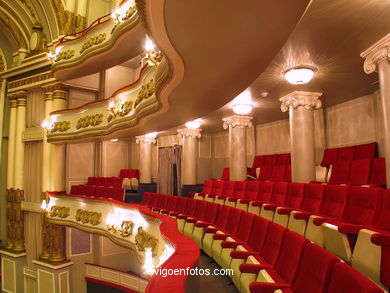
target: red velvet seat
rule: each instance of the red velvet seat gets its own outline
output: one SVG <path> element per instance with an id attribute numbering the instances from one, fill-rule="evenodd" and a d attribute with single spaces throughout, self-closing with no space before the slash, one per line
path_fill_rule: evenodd
<path id="1" fill-rule="evenodd" d="M 220 210 L 221 205 L 209 202 L 207 202 L 207 206 L 205 214 L 203 218 L 202 217 L 202 221 L 206 223 L 211 224 L 215 223 L 216 220 L 219 212 Z"/>
<path id="2" fill-rule="evenodd" d="M 286 169 L 286 165 L 275 165 L 272 170 L 272 172 L 270 180 L 275 182 L 282 181 L 283 181 L 284 177 L 285 177 Z"/>
<path id="3" fill-rule="evenodd" d="M 265 157 L 267 156 L 263 155 L 259 155 L 261 156 L 255 156 L 254 159 L 252 166 L 252 169 L 261 168 L 265 163 Z"/>
<path id="4" fill-rule="evenodd" d="M 124 189 L 120 188 L 113 188 L 112 197 L 115 200 L 123 202 L 124 200 Z"/>
<path id="5" fill-rule="evenodd" d="M 266 166 L 270 166 L 275 165 L 277 160 L 277 155 L 275 154 L 271 154 L 273 155 L 266 155 L 265 158 L 264 165 Z"/>
<path id="6" fill-rule="evenodd" d="M 171 195 L 172 196 L 168 196 L 167 201 L 165 208 L 161 209 L 160 212 L 164 214 L 169 214 L 170 211 L 174 211 L 175 209 L 178 197 L 179 196 L 175 196 Z"/>
<path id="7" fill-rule="evenodd" d="M 97 185 L 96 182 L 96 177 L 88 177 L 87 184 L 88 185 Z"/>
<path id="8" fill-rule="evenodd" d="M 325 217 L 338 219 L 342 218 L 345 209 L 348 201 L 349 191 L 349 186 L 333 185 L 330 184 L 326 186 L 326 190 L 325 201 L 320 213 L 321 216 Z"/>
<path id="9" fill-rule="evenodd" d="M 275 204 L 279 206 L 283 206 L 286 200 L 289 184 L 290 183 L 284 182 L 277 182 L 273 184 L 275 185 L 274 186 L 272 194 L 270 201 L 270 203 Z"/>
<path id="10" fill-rule="evenodd" d="M 347 146 L 349 147 L 345 147 L 339 148 L 338 155 L 338 161 L 351 161 L 354 159 L 355 155 L 356 147 L 354 146 Z"/>
<path id="11" fill-rule="evenodd" d="M 127 172 L 127 178 L 135 178 L 139 180 L 140 174 L 139 170 L 137 169 L 128 169 Z M 121 177 L 120 175 L 119 177 Z"/>
<path id="12" fill-rule="evenodd" d="M 201 201 L 190 198 L 186 200 L 188 201 L 187 202 L 186 207 L 183 213 L 178 214 L 177 217 L 180 219 L 185 219 L 190 216 L 194 215 L 196 208 L 198 202 L 202 202 Z"/>
<path id="13" fill-rule="evenodd" d="M 230 197 L 236 197 L 236 194 L 235 196 L 234 191 L 236 183 L 235 181 L 225 181 L 222 188 L 221 195 L 217 196 L 219 198 L 224 199 Z"/>
<path id="14" fill-rule="evenodd" d="M 105 178 L 103 177 L 96 177 L 96 185 L 99 186 L 105 186 Z"/>
<path id="15" fill-rule="evenodd" d="M 209 194 L 211 193 L 215 180 L 205 180 L 203 185 L 202 190 L 198 195 L 198 196 L 203 197 L 204 197 Z"/>
<path id="16" fill-rule="evenodd" d="M 203 220 L 205 216 L 208 202 L 204 201 L 197 200 L 196 208 L 193 214 L 190 215 L 190 218 L 193 218 L 197 220 Z"/>
<path id="17" fill-rule="evenodd" d="M 123 179 L 119 177 L 111 177 L 112 186 L 118 188 L 122 188 L 122 183 Z"/>
<path id="18" fill-rule="evenodd" d="M 382 293 L 385 292 L 365 276 L 360 273 L 345 263 L 340 262 L 336 263 L 333 269 L 329 286 L 328 293 Z"/>
<path id="19" fill-rule="evenodd" d="M 77 185 L 72 185 L 71 187 L 70 194 L 75 195 L 79 194 L 79 186 Z"/>
<path id="20" fill-rule="evenodd" d="M 338 159 L 338 153 L 339 149 L 335 148 L 333 149 L 325 149 L 324 152 L 322 161 L 320 165 L 323 167 L 330 167 L 330 165 L 333 165 Z"/>
<path id="21" fill-rule="evenodd" d="M 291 165 L 287 165 L 286 168 L 285 176 L 283 181 L 287 182 L 291 182 Z"/>
<path id="22" fill-rule="evenodd" d="M 253 214 L 243 211 L 241 215 L 241 217 L 239 225 L 237 231 L 234 235 L 230 235 L 236 242 L 240 242 L 245 243 L 247 242 L 251 234 L 253 223 L 255 216 Z M 222 245 L 223 249 L 227 241 L 226 242 L 222 242 Z"/>
<path id="23" fill-rule="evenodd" d="M 375 141 L 374 143 L 370 143 L 361 145 L 357 145 L 356 148 L 354 159 L 356 160 L 367 159 L 373 159 L 377 157 L 378 155 L 378 145 Z"/>
<path id="24" fill-rule="evenodd" d="M 295 213 L 294 218 L 297 219 L 303 219 L 307 220 L 311 214 L 319 214 L 325 195 L 325 185 L 310 183 L 306 185 L 304 198 L 299 212 Z"/>
<path id="25" fill-rule="evenodd" d="M 103 177 L 104 181 L 104 186 L 107 187 L 112 187 L 113 185 L 112 178 L 110 177 Z"/>
<path id="26" fill-rule="evenodd" d="M 288 188 L 287 195 L 284 206 L 283 210 L 299 210 L 302 204 L 303 199 L 304 199 L 306 184 L 302 183 L 290 183 Z"/>
<path id="27" fill-rule="evenodd" d="M 369 179 L 371 172 L 371 168 L 372 160 L 370 159 L 359 159 L 361 160 L 356 160 L 352 161 L 349 176 L 347 182 L 348 184 L 355 185 L 366 185 L 369 183 Z"/>
<path id="28" fill-rule="evenodd" d="M 150 205 L 150 204 L 152 200 L 152 194 L 149 192 L 145 192 L 142 196 L 141 204 L 146 206 Z M 103 190 L 104 192 L 104 189 Z"/>
<path id="29" fill-rule="evenodd" d="M 105 187 L 97 186 L 96 186 L 95 191 L 95 196 L 98 197 L 104 197 L 104 193 Z"/>
<path id="30" fill-rule="evenodd" d="M 95 186 L 93 186 L 87 185 L 86 188 L 85 194 L 83 195 L 94 196 L 95 196 Z"/>
<path id="31" fill-rule="evenodd" d="M 121 169 L 119 173 L 119 177 L 122 178 L 128 178 L 128 169 Z"/>
<path id="32" fill-rule="evenodd" d="M 332 167 L 331 175 L 329 181 L 330 184 L 345 184 L 347 183 L 350 172 L 350 168 L 351 162 L 349 161 L 341 161 L 333 164 Z"/>
<path id="33" fill-rule="evenodd" d="M 113 198 L 113 188 L 111 187 L 104 187 L 104 197 L 107 198 Z M 157 202 L 159 198 L 155 195 L 154 194 L 151 204 L 153 207 L 153 204 L 157 203 Z"/>
<path id="34" fill-rule="evenodd" d="M 252 206 L 260 206 L 265 203 L 270 203 L 271 201 L 271 197 L 273 192 L 274 184 L 276 183 L 272 182 L 262 182 L 258 195 L 258 197 L 253 201 L 251 203 Z"/>
<path id="35" fill-rule="evenodd" d="M 291 157 L 290 153 L 285 153 L 287 154 L 278 154 L 277 156 L 277 160 L 276 165 L 290 165 L 291 163 Z"/>
<path id="36" fill-rule="evenodd" d="M 229 168 L 224 168 L 220 179 L 225 181 L 230 180 L 230 172 Z"/>
<path id="37" fill-rule="evenodd" d="M 235 183 L 233 195 L 230 199 L 229 197 L 229 201 L 234 202 L 235 202 L 238 200 L 245 198 L 245 194 L 246 196 L 248 186 L 252 183 L 254 183 L 258 185 L 260 183 L 257 181 L 237 181 Z"/>
<path id="38" fill-rule="evenodd" d="M 371 185 L 380 186 L 386 186 L 386 173 L 385 158 L 375 158 L 372 163 L 372 168 L 371 175 L 369 180 L 369 184 Z"/>
<path id="39" fill-rule="evenodd" d="M 217 180 L 213 183 L 212 189 L 208 195 L 209 198 L 215 198 L 217 196 L 222 195 L 222 192 L 224 184 L 227 181 Z"/>
<path id="40" fill-rule="evenodd" d="M 275 265 L 277 259 L 281 250 L 282 245 L 284 240 L 284 235 L 289 230 L 279 225 L 274 223 L 270 223 L 266 239 L 262 248 L 260 251 L 259 256 L 255 256 L 261 264 L 268 264 L 272 266 Z"/>
<path id="41" fill-rule="evenodd" d="M 240 199 L 240 202 L 244 204 L 248 204 L 249 202 L 257 199 L 259 191 L 260 191 L 261 183 L 260 181 L 248 181 L 246 184 L 246 190 L 244 195 L 242 199 Z"/>
<path id="42" fill-rule="evenodd" d="M 218 228 L 219 229 L 223 229 L 227 224 L 230 212 L 230 211 L 234 209 L 228 206 L 222 205 L 219 212 L 216 220 L 214 224 L 214 226 Z"/>
<path id="43" fill-rule="evenodd" d="M 267 220 L 260 217 L 255 217 L 254 220 L 253 224 L 253 228 L 249 238 L 246 244 L 243 245 L 247 250 L 252 251 L 261 251 L 266 239 L 268 231 L 268 228 L 271 222 Z"/>
<path id="44" fill-rule="evenodd" d="M 188 198 L 181 197 L 177 197 L 176 203 L 175 207 L 173 211 L 169 211 L 169 213 L 168 214 L 172 216 L 177 216 L 178 214 L 182 214 L 185 213 L 186 207 L 188 202 L 192 202 L 187 199 Z"/>
<path id="45" fill-rule="evenodd" d="M 158 194 L 158 193 L 156 194 L 158 198 L 157 203 L 156 205 L 152 207 L 152 210 L 155 211 L 159 212 L 161 209 L 165 209 L 167 204 L 168 198 L 170 196 L 163 194 Z"/>
<path id="46" fill-rule="evenodd" d="M 271 180 L 272 175 L 273 171 L 274 165 L 264 165 L 260 170 L 260 172 L 258 180 L 262 181 L 266 181 Z"/>

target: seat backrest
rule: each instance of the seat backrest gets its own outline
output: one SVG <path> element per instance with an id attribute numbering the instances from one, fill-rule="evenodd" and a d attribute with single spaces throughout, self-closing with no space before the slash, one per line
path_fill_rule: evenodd
<path id="1" fill-rule="evenodd" d="M 339 149 L 337 148 L 333 148 L 335 149 L 325 149 L 324 152 L 322 161 L 320 165 L 323 167 L 328 167 L 333 164 L 338 160 L 338 153 Z"/>
<path id="2" fill-rule="evenodd" d="M 221 205 L 210 202 L 207 202 L 207 205 L 206 214 L 204 218 L 204 221 L 210 223 L 215 223 L 216 220 L 219 212 L 220 208 Z"/>
<path id="3" fill-rule="evenodd" d="M 285 176 L 286 170 L 286 166 L 288 165 L 274 165 L 272 171 L 271 178 L 270 180 L 275 182 L 282 181 L 284 181 L 283 180 Z"/>
<path id="4" fill-rule="evenodd" d="M 385 292 L 369 279 L 365 276 L 353 268 L 351 266 L 341 262 L 335 264 L 332 273 L 329 286 L 327 293 L 355 293 L 359 292 L 370 293 L 381 293 Z"/>
<path id="5" fill-rule="evenodd" d="M 260 192 L 261 182 L 259 181 L 248 181 L 247 184 L 246 192 L 245 193 L 244 198 L 250 200 L 254 200 L 259 197 L 258 196 L 259 190 Z"/>
<path id="6" fill-rule="evenodd" d="M 328 287 L 331 274 L 333 268 L 335 264 L 339 262 L 339 260 L 336 256 L 324 249 L 314 244 L 308 243 L 304 249 L 301 263 L 299 264 L 297 275 L 294 281 L 292 287 L 293 291 L 297 293 L 303 293 L 312 292 L 323 293 L 327 292 Z"/>
<path id="7" fill-rule="evenodd" d="M 175 209 L 178 197 L 179 196 L 175 196 L 171 195 L 172 196 L 168 196 L 166 207 L 166 210 L 170 211 L 174 211 Z"/>
<path id="8" fill-rule="evenodd" d="M 237 238 L 242 241 L 245 242 L 247 242 L 250 236 L 252 230 L 253 224 L 254 219 L 255 215 L 251 213 L 243 211 L 242 213 L 240 222 L 238 230 L 236 234 Z"/>
<path id="9" fill-rule="evenodd" d="M 275 204 L 282 205 L 284 204 L 287 196 L 288 186 L 289 188 L 289 183 L 285 182 L 275 182 L 274 185 L 273 191 L 270 202 Z"/>
<path id="10" fill-rule="evenodd" d="M 223 186 L 225 182 L 226 181 L 216 180 L 213 185 L 212 189 L 210 193 L 212 195 L 217 196 L 222 194 Z"/>
<path id="11" fill-rule="evenodd" d="M 282 246 L 285 233 L 289 230 L 279 225 L 274 223 L 270 223 L 268 230 L 267 236 L 265 240 L 265 242 L 260 252 L 260 256 L 269 264 L 273 267 L 278 257 Z"/>
<path id="12" fill-rule="evenodd" d="M 112 198 L 118 201 L 119 201 L 123 202 L 124 200 L 124 189 L 120 188 L 115 188 L 114 186 L 113 191 L 113 193 Z"/>
<path id="13" fill-rule="evenodd" d="M 263 155 L 259 155 L 261 156 L 255 156 L 254 159 L 252 166 L 252 168 L 260 168 L 264 165 L 265 161 L 265 156 Z"/>
<path id="14" fill-rule="evenodd" d="M 267 234 L 269 225 L 271 222 L 261 217 L 257 216 L 255 216 L 253 224 L 253 228 L 247 243 L 248 243 L 249 247 L 256 251 L 260 252 L 264 244 Z"/>
<path id="15" fill-rule="evenodd" d="M 371 170 L 372 160 L 370 159 L 362 159 L 358 160 L 354 160 L 352 161 L 349 175 L 347 182 L 348 184 L 355 185 L 367 185 L 369 181 L 369 178 L 371 174 Z"/>
<path id="16" fill-rule="evenodd" d="M 350 167 L 351 163 L 350 161 L 339 161 L 341 162 L 337 162 L 332 165 L 331 174 L 329 181 L 330 184 L 345 184 L 347 183 L 350 171 Z"/>
<path id="17" fill-rule="evenodd" d="M 95 196 L 98 197 L 104 197 L 104 193 L 105 187 L 100 186 L 96 186 L 95 191 Z"/>
<path id="18" fill-rule="evenodd" d="M 248 186 L 250 182 L 258 182 L 256 181 L 236 181 L 235 185 L 234 186 L 234 197 L 239 198 L 244 198 L 247 190 L 247 186 Z"/>
<path id="19" fill-rule="evenodd" d="M 91 196 L 95 196 L 95 191 L 96 187 L 94 186 L 87 185 L 86 192 L 85 196 L 86 195 Z"/>
<path id="20" fill-rule="evenodd" d="M 285 281 L 290 284 L 292 283 L 297 272 L 297 269 L 300 263 L 303 251 L 306 245 L 310 243 L 308 239 L 292 231 L 287 231 L 284 237 L 283 243 L 280 254 L 277 261 L 275 265 L 275 270 L 281 278 Z"/>
<path id="21" fill-rule="evenodd" d="M 88 177 L 87 184 L 88 185 L 96 185 L 96 177 Z"/>
<path id="22" fill-rule="evenodd" d="M 74 195 L 78 194 L 79 190 L 79 186 L 77 185 L 72 185 L 71 187 L 70 194 L 76 194 Z"/>
<path id="23" fill-rule="evenodd" d="M 234 190 L 236 182 L 234 181 L 225 181 L 223 185 L 223 186 L 221 194 L 222 196 L 231 197 L 236 197 L 234 193 Z"/>
<path id="24" fill-rule="evenodd" d="M 273 190 L 274 184 L 274 182 L 262 182 L 261 187 L 260 185 L 260 190 L 258 194 L 257 200 L 266 203 L 270 203 L 271 198 Z"/>
<path id="25" fill-rule="evenodd" d="M 291 162 L 291 157 L 290 153 L 285 153 L 287 154 L 278 154 L 277 156 L 277 160 L 276 164 L 279 165 L 289 165 Z"/>
<path id="26" fill-rule="evenodd" d="M 223 180 L 230 180 L 230 169 L 228 168 L 224 168 L 220 179 Z"/>
<path id="27" fill-rule="evenodd" d="M 369 180 L 369 184 L 374 185 L 386 185 L 386 175 L 385 158 L 375 158 L 373 161 L 371 175 Z"/>
<path id="28" fill-rule="evenodd" d="M 342 217 L 348 201 L 349 190 L 349 186 L 327 184 L 326 188 L 326 192 L 324 204 L 321 210 L 321 215 L 328 217 L 334 218 L 341 219 Z"/>
<path id="29" fill-rule="evenodd" d="M 119 177 L 111 177 L 112 186 L 115 187 L 120 188 L 122 187 L 122 183 L 123 179 Z"/>
<path id="30" fill-rule="evenodd" d="M 325 185 L 313 183 L 310 183 L 306 186 L 304 198 L 302 204 L 301 209 L 305 211 L 312 212 L 319 212 L 322 206 L 323 201 L 325 192 Z"/>
<path id="31" fill-rule="evenodd" d="M 375 218 L 376 214 L 379 210 L 379 206 L 381 202 L 384 189 L 380 188 L 371 187 L 351 186 L 349 194 L 349 198 L 345 212 L 343 217 L 343 221 L 348 223 L 364 225 L 372 225 Z"/>
<path id="32" fill-rule="evenodd" d="M 291 182 L 291 166 L 290 164 L 286 166 L 286 170 L 284 179 L 283 181 L 287 182 Z"/>
<path id="33" fill-rule="evenodd" d="M 356 146 L 355 156 L 354 158 L 355 160 L 368 159 L 373 159 L 377 157 L 378 155 L 378 145 L 375 141 L 374 143 L 371 143 L 359 145 Z"/>
<path id="34" fill-rule="evenodd" d="M 123 178 L 127 178 L 128 176 L 127 177 L 128 173 L 128 169 L 121 169 L 119 173 L 119 177 Z"/>
<path id="35" fill-rule="evenodd" d="M 192 216 L 193 215 L 194 215 L 196 208 L 198 202 L 201 202 L 192 198 L 188 198 L 185 210 L 183 214 Z"/>
<path id="36" fill-rule="evenodd" d="M 176 205 L 174 210 L 177 212 L 182 213 L 184 213 L 185 212 L 188 199 L 184 197 L 178 197 L 177 200 Z"/>
<path id="37" fill-rule="evenodd" d="M 229 217 L 230 212 L 233 208 L 229 206 L 225 205 L 221 205 L 220 208 L 217 219 L 216 218 L 215 226 L 221 229 L 222 229 L 225 227 Z"/>
<path id="38" fill-rule="evenodd" d="M 108 187 L 112 186 L 111 187 L 113 186 L 112 178 L 110 177 L 104 177 L 104 186 Z"/>
<path id="39" fill-rule="evenodd" d="M 204 219 L 206 212 L 207 205 L 207 201 L 201 200 L 197 200 L 197 203 L 195 211 L 193 215 L 196 218 L 200 220 L 204 220 Z"/>
<path id="40" fill-rule="evenodd" d="M 168 196 L 164 194 L 158 194 L 159 199 L 157 203 L 157 208 L 165 209 L 167 204 Z"/>
<path id="41" fill-rule="evenodd" d="M 104 197 L 107 198 L 112 198 L 113 196 L 113 188 L 111 187 L 104 187 Z M 153 197 L 151 205 L 152 207 L 156 207 L 158 203 L 159 199 L 159 197 L 155 194 L 153 194 Z"/>
<path id="42" fill-rule="evenodd" d="M 287 193 L 287 197 L 285 202 L 285 206 L 296 209 L 298 209 L 301 207 L 304 196 L 306 185 L 307 184 L 301 183 L 289 183 L 289 185 Z"/>
<path id="43" fill-rule="evenodd" d="M 277 160 L 277 155 L 275 154 L 271 154 L 273 155 L 267 155 L 265 156 L 265 160 L 264 165 L 266 166 L 275 165 Z"/>
<path id="44" fill-rule="evenodd" d="M 105 178 L 103 177 L 96 177 L 96 185 L 99 186 L 105 186 Z"/>
<path id="45" fill-rule="evenodd" d="M 242 213 L 244 212 L 240 209 L 232 208 L 229 214 L 229 217 L 224 228 L 225 231 L 230 234 L 236 234 L 238 229 Z"/>
<path id="46" fill-rule="evenodd" d="M 339 148 L 338 157 L 338 161 L 351 161 L 353 160 L 355 156 L 356 146 L 347 146 L 349 147 L 345 147 Z"/>
<path id="47" fill-rule="evenodd" d="M 259 176 L 258 180 L 262 181 L 266 181 L 271 179 L 272 175 L 272 170 L 273 172 L 274 165 L 266 165 L 262 167 L 261 167 Z"/>
<path id="48" fill-rule="evenodd" d="M 382 200 L 382 204 L 381 202 L 380 208 L 377 219 L 375 222 L 374 226 L 379 229 L 384 230 L 390 232 L 390 189 L 386 189 L 383 195 Z"/>
<path id="49" fill-rule="evenodd" d="M 205 194 L 210 194 L 210 193 L 212 190 L 213 185 L 215 181 L 216 180 L 205 180 L 202 188 L 202 193 Z"/>
<path id="50" fill-rule="evenodd" d="M 144 205 L 149 205 L 152 199 L 152 196 L 150 192 L 144 192 L 144 194 L 142 196 L 141 204 Z M 102 189 L 103 191 L 105 190 L 103 189 Z"/>

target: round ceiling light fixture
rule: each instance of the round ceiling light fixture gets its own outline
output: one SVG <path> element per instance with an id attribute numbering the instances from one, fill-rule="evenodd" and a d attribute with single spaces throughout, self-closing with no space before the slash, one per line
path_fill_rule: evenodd
<path id="1" fill-rule="evenodd" d="M 200 127 L 201 123 L 201 119 L 195 119 L 197 120 L 190 121 L 186 123 L 185 122 L 185 126 L 189 129 L 193 129 L 191 130 L 198 129 Z"/>
<path id="2" fill-rule="evenodd" d="M 231 108 L 233 109 L 234 113 L 240 115 L 244 115 L 248 114 L 252 111 L 253 107 L 251 92 L 247 89 L 240 94 L 232 101 L 232 105 Z"/>
<path id="3" fill-rule="evenodd" d="M 145 136 L 145 137 L 150 138 L 156 138 L 158 133 L 156 132 L 150 132 L 152 133 L 147 133 Z"/>
<path id="4" fill-rule="evenodd" d="M 302 66 L 297 66 L 289 69 L 284 72 L 284 76 L 287 81 L 292 84 L 305 84 L 311 81 L 314 76 L 315 72 L 317 71 L 315 67 L 304 65 Z"/>
<path id="5" fill-rule="evenodd" d="M 252 111 L 253 107 L 253 105 L 249 104 L 236 104 L 232 106 L 233 112 L 239 115 L 244 115 L 248 114 Z"/>

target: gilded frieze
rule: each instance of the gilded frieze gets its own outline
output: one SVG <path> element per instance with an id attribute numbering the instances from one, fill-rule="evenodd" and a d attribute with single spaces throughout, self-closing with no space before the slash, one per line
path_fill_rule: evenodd
<path id="1" fill-rule="evenodd" d="M 124 238 L 128 237 L 132 235 L 133 235 L 134 226 L 135 226 L 134 222 L 130 221 L 122 221 L 121 225 L 119 228 L 114 225 L 107 225 L 107 230 L 113 232 L 114 234 L 118 233 Z"/>
<path id="2" fill-rule="evenodd" d="M 97 126 L 103 122 L 103 114 L 96 114 L 94 115 L 90 115 L 83 117 L 79 119 L 77 125 L 76 124 L 76 129 L 87 128 L 85 127 L 93 126 L 93 127 Z"/>
<path id="3" fill-rule="evenodd" d="M 80 222 L 84 224 L 88 224 L 89 223 L 93 225 L 99 225 L 102 221 L 102 213 L 98 212 L 93 212 L 85 210 L 79 209 L 77 209 L 75 217 L 76 221 Z"/>
<path id="4" fill-rule="evenodd" d="M 75 51 L 73 50 L 64 50 L 66 51 L 61 51 L 55 56 L 55 60 L 53 61 L 57 62 L 62 60 L 66 60 L 70 59 L 75 56 Z"/>
<path id="5" fill-rule="evenodd" d="M 144 252 L 146 247 L 147 248 L 151 248 L 152 250 L 152 256 L 156 256 L 158 252 L 158 242 L 159 242 L 157 238 L 144 231 L 142 227 L 139 227 L 137 233 L 135 237 L 135 243 L 138 250 L 139 251 Z"/>
<path id="6" fill-rule="evenodd" d="M 64 219 L 62 218 L 67 218 L 70 214 L 70 209 L 69 207 L 57 206 L 52 206 L 49 213 L 50 217 L 58 217 Z"/>
<path id="7" fill-rule="evenodd" d="M 102 33 L 98 35 L 90 38 L 89 37 L 88 41 L 83 44 L 81 50 L 80 49 L 80 54 L 81 54 L 86 50 L 91 47 L 99 44 L 103 42 L 106 38 L 106 33 Z"/>
<path id="8" fill-rule="evenodd" d="M 152 78 L 149 82 L 142 86 L 140 92 L 139 90 L 138 96 L 134 104 L 134 108 L 136 108 L 140 102 L 141 103 L 144 99 L 146 99 L 153 95 L 155 91 L 155 84 L 153 79 Z"/>
<path id="9" fill-rule="evenodd" d="M 58 122 L 54 122 L 52 126 L 49 131 L 52 133 L 59 132 L 64 132 L 70 129 L 70 126 L 71 122 L 69 121 L 60 121 Z"/>
<path id="10" fill-rule="evenodd" d="M 108 115 L 107 120 L 109 122 L 113 119 L 117 117 L 123 117 L 127 115 L 132 110 L 133 102 L 131 101 L 127 101 L 117 107 L 113 107 L 108 109 L 109 113 L 109 117 Z"/>

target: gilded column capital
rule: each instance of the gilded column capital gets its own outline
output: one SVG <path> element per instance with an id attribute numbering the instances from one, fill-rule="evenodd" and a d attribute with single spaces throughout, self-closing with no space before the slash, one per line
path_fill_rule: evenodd
<path id="1" fill-rule="evenodd" d="M 370 74 L 377 70 L 377 67 L 380 62 L 386 60 L 390 63 L 390 33 L 383 38 L 374 44 L 366 50 L 359 55 L 364 59 L 365 59 L 364 64 L 364 70 L 366 74 Z"/>
<path id="2" fill-rule="evenodd" d="M 179 129 L 177 130 L 179 138 L 180 137 L 185 137 L 196 138 L 200 138 L 201 136 L 201 129 L 196 129 L 182 128 L 184 129 Z"/>
<path id="3" fill-rule="evenodd" d="M 156 139 L 154 137 L 142 136 L 136 136 L 136 143 L 139 144 L 143 143 L 144 144 L 152 144 L 156 143 Z"/>
<path id="4" fill-rule="evenodd" d="M 8 97 L 10 101 L 10 108 L 26 106 L 27 96 L 27 91 L 21 90 L 19 91 L 13 92 L 8 95 Z"/>
<path id="5" fill-rule="evenodd" d="M 239 128 L 251 127 L 252 125 L 252 117 L 250 116 L 236 115 L 235 115 L 221 119 L 223 120 L 223 127 L 224 129 L 228 129 L 229 127 L 234 128 L 236 127 Z"/>
<path id="6" fill-rule="evenodd" d="M 321 108 L 322 104 L 321 100 L 318 98 L 323 95 L 321 94 L 323 93 L 313 92 L 312 92 L 295 91 L 279 99 L 280 102 L 281 100 L 281 112 L 285 112 L 289 111 L 290 107 L 295 109 L 299 107 L 303 107 L 308 110 Z"/>
<path id="7" fill-rule="evenodd" d="M 9 100 L 9 108 L 17 108 L 17 100 L 16 96 L 12 95 L 10 95 L 8 96 Z"/>

